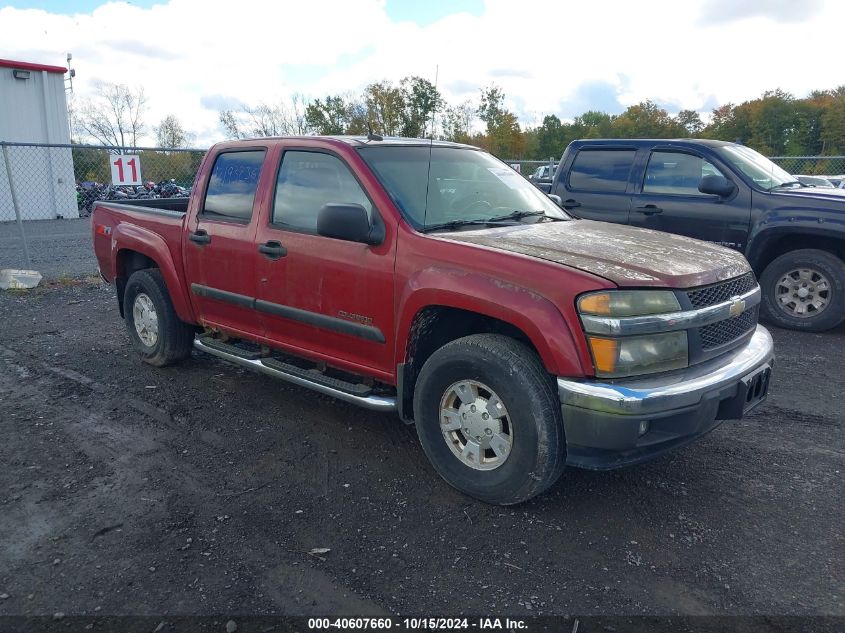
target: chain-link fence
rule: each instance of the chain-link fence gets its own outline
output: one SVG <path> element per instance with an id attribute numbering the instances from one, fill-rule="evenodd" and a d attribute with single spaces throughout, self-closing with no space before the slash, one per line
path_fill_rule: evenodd
<path id="1" fill-rule="evenodd" d="M 127 148 L 86 145 L 54 145 L 0 142 L 0 268 L 23 268 L 40 270 L 45 276 L 78 275 L 96 272 L 88 218 L 95 201 L 181 197 L 189 194 L 205 150 L 158 148 Z"/>
<path id="2" fill-rule="evenodd" d="M 39 270 L 45 277 L 77 276 L 96 272 L 88 216 L 95 200 L 122 200 L 144 198 L 165 198 L 189 195 L 196 174 L 205 152 L 201 149 L 127 148 L 86 145 L 54 145 L 0 142 L 0 268 L 23 268 Z M 831 176 L 837 185 L 841 181 L 835 177 L 845 174 L 845 156 L 776 156 L 771 159 L 792 175 Z M 559 159 L 552 157 L 544 160 L 506 160 L 526 178 L 540 169 L 553 173 Z"/>
<path id="3" fill-rule="evenodd" d="M 795 175 L 805 175 L 829 177 L 838 180 L 845 177 L 845 156 L 777 156 L 769 158 L 789 173 Z"/>

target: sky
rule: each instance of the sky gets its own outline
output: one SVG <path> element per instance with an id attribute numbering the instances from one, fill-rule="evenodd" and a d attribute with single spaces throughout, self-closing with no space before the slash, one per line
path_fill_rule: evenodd
<path id="1" fill-rule="evenodd" d="M 578 0 L 536 2 L 528 0 L 187 0 L 115 2 L 96 0 L 0 0 L 0 58 L 64 66 L 67 52 L 73 53 L 74 98 L 83 99 L 94 91 L 97 80 L 143 87 L 149 103 L 145 119 L 150 128 L 170 113 L 178 117 L 202 147 L 224 138 L 217 119 L 219 110 L 249 104 L 287 102 L 295 92 L 314 99 L 331 94 L 359 93 L 370 82 L 416 75 L 435 81 L 448 102 L 477 101 L 481 88 L 496 83 L 506 94 L 506 105 L 518 115 L 523 125 L 537 126 L 548 113 L 567 121 L 589 109 L 619 114 L 628 106 L 650 98 L 671 113 L 690 108 L 705 114 L 725 102 L 739 103 L 779 87 L 797 96 L 845 84 L 840 62 L 845 2 L 838 0 Z"/>

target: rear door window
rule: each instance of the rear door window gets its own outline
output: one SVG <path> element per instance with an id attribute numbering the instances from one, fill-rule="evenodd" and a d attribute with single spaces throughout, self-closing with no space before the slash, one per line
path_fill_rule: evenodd
<path id="1" fill-rule="evenodd" d="M 208 185 L 202 211 L 202 215 L 209 219 L 216 219 L 248 223 L 252 216 L 254 200 L 262 165 L 266 154 L 265 150 L 248 151 L 224 152 L 217 156 Z"/>
<path id="2" fill-rule="evenodd" d="M 570 169 L 569 182 L 570 188 L 574 190 L 609 192 L 625 192 L 636 153 L 635 149 L 584 149 L 577 154 Z"/>

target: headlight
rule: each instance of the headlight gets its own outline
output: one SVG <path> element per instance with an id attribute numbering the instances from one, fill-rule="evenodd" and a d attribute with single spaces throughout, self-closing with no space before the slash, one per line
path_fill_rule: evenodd
<path id="1" fill-rule="evenodd" d="M 682 368 L 688 366 L 688 344 L 686 330 L 667 333 L 644 336 L 617 338 L 604 338 L 592 336 L 587 337 L 593 358 L 596 375 L 603 377 L 622 377 L 653 373 Z"/>
<path id="2" fill-rule="evenodd" d="M 678 299 L 672 291 L 630 290 L 616 290 L 614 291 L 605 291 L 583 295 L 578 300 L 579 313 L 600 316 L 618 317 L 637 316 L 674 312 L 681 309 Z"/>
<path id="3" fill-rule="evenodd" d="M 600 377 L 625 377 L 659 372 L 688 367 L 688 343 L 686 331 L 676 331 L 638 336 L 611 337 L 607 336 L 597 336 L 596 332 L 613 330 L 595 329 L 595 321 L 604 326 L 616 319 L 674 313 L 682 309 L 673 291 L 659 290 L 609 290 L 582 295 L 577 302 L 579 314 L 585 317 L 584 324 L 596 374 Z"/>

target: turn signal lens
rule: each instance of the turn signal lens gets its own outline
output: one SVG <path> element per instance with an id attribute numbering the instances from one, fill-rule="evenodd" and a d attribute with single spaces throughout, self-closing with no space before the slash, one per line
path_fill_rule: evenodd
<path id="1" fill-rule="evenodd" d="M 618 353 L 619 341 L 615 339 L 588 337 L 596 371 L 601 374 L 609 375 L 614 373 L 618 357 Z"/>
<path id="2" fill-rule="evenodd" d="M 584 314 L 601 315 L 610 315 L 611 300 L 609 293 L 597 293 L 583 296 L 579 301 L 579 311 Z"/>
<path id="3" fill-rule="evenodd" d="M 615 339 L 587 336 L 593 359 L 596 376 L 619 378 L 668 371 L 688 366 L 688 342 L 686 330 L 668 333 Z"/>
<path id="4" fill-rule="evenodd" d="M 668 313 L 680 311 L 680 305 L 673 291 L 662 290 L 616 290 L 612 291 L 602 291 L 581 296 L 578 301 L 578 309 L 581 314 L 601 316 L 608 316 L 613 318 Z"/>

